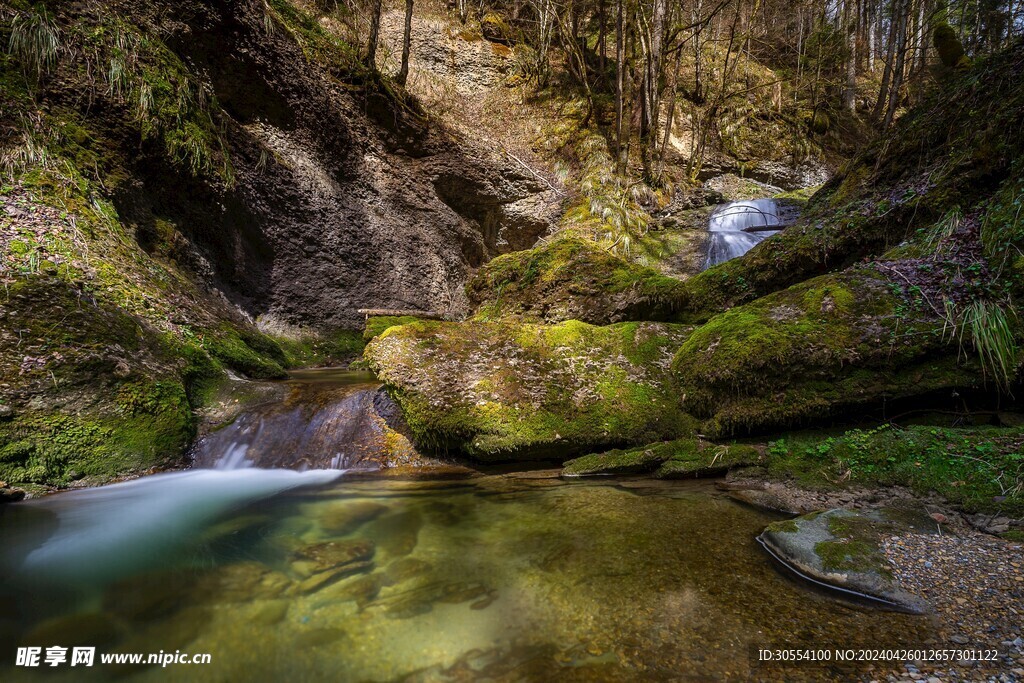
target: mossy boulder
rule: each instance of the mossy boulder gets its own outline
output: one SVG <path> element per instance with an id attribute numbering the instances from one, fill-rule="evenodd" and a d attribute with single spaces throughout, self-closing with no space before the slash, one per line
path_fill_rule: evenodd
<path id="1" fill-rule="evenodd" d="M 892 568 L 884 554 L 883 543 L 888 537 L 911 533 L 935 533 L 934 525 L 918 522 L 903 511 L 881 510 L 854 512 L 842 509 L 835 509 L 820 513 L 815 513 L 769 525 L 757 539 L 776 559 L 803 576 L 824 584 L 863 595 L 906 610 L 921 613 L 929 610 L 927 602 L 899 585 L 894 578 Z"/>
<path id="2" fill-rule="evenodd" d="M 971 359 L 959 359 L 957 348 L 944 333 L 944 321 L 875 269 L 864 266 L 837 274 L 822 276 L 717 315 L 687 338 L 674 359 L 674 371 L 679 383 L 684 410 L 707 420 L 702 429 L 708 435 L 722 435 L 780 426 L 789 426 L 834 414 L 847 407 L 880 404 L 884 401 L 920 395 L 939 389 L 981 386 L 981 374 Z"/>
<path id="3" fill-rule="evenodd" d="M 655 473 L 656 478 L 675 479 L 694 478 L 723 475 L 733 468 L 749 466 L 757 464 L 761 458 L 760 453 L 755 447 L 744 444 L 717 444 L 698 440 L 695 448 L 679 448 L 668 460 L 664 461 Z"/>
<path id="4" fill-rule="evenodd" d="M 653 473 L 660 478 L 691 478 L 720 475 L 735 467 L 755 464 L 761 456 L 755 447 L 739 444 L 715 444 L 691 436 L 629 449 L 615 449 L 607 452 L 582 456 L 564 463 L 562 477 Z"/>
<path id="5" fill-rule="evenodd" d="M 436 450 L 455 450 L 485 461 L 570 456 L 581 451 L 676 438 L 693 432 L 694 421 L 682 411 L 670 369 L 672 354 L 685 339 L 690 329 L 681 326 L 655 323 L 623 323 L 601 327 L 573 321 L 551 326 L 511 322 L 419 322 L 388 329 L 369 343 L 364 356 L 400 406 L 418 447 Z"/>
<path id="6" fill-rule="evenodd" d="M 363 341 L 367 343 L 391 327 L 417 322 L 421 319 L 411 316 L 372 316 L 367 319 L 362 336 Z"/>
<path id="7" fill-rule="evenodd" d="M 972 61 L 967 56 L 962 44 L 954 29 L 947 22 L 943 21 L 936 25 L 933 31 L 933 43 L 943 65 L 948 68 L 965 69 L 970 67 Z"/>
<path id="8" fill-rule="evenodd" d="M 600 325 L 629 320 L 666 320 L 672 316 L 674 299 L 678 296 L 682 282 L 615 256 L 591 241 L 574 237 L 564 237 L 530 250 L 503 255 L 484 265 L 467 285 L 467 293 L 476 313 L 476 320 L 492 320 L 507 316 L 517 316 L 531 321 L 552 323 L 574 320 Z"/>

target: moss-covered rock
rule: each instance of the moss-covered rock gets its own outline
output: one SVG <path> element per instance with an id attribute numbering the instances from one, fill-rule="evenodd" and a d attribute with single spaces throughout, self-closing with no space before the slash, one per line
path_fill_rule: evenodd
<path id="1" fill-rule="evenodd" d="M 672 314 L 672 305 L 682 283 L 648 268 L 631 263 L 610 253 L 591 241 L 573 237 L 565 237 L 532 249 L 501 256 L 484 265 L 467 285 L 467 294 L 475 308 L 477 320 L 491 320 L 513 315 L 534 321 L 557 322 L 576 320 L 600 325 L 629 320 L 667 320 Z"/>
<path id="2" fill-rule="evenodd" d="M 908 515 L 903 511 L 877 510 L 860 513 L 839 508 L 822 513 L 814 513 L 783 522 L 769 525 L 759 537 L 759 541 L 779 560 L 802 575 L 823 583 L 871 597 L 911 611 L 926 612 L 930 607 L 921 597 L 910 593 L 897 584 L 882 549 L 882 543 L 887 537 L 907 533 L 935 533 L 934 526 L 908 522 Z"/>
<path id="3" fill-rule="evenodd" d="M 365 357 L 401 407 L 418 446 L 436 449 L 455 449 L 482 460 L 504 460 L 572 455 L 582 450 L 675 438 L 693 432 L 694 421 L 682 412 L 669 368 L 673 352 L 688 335 L 688 327 L 654 323 L 625 323 L 600 327 L 574 321 L 552 326 L 506 322 L 474 322 L 457 323 L 420 321 L 386 330 L 366 347 Z"/>
<path id="4" fill-rule="evenodd" d="M 944 334 L 944 320 L 875 270 L 864 267 L 833 275 L 822 276 L 722 313 L 694 331 L 676 354 L 674 367 L 686 411 L 709 420 L 703 428 L 707 434 L 726 434 L 793 424 L 833 414 L 847 406 L 877 404 L 888 400 L 924 394 L 937 389 L 980 386 L 982 377 L 970 359 L 959 360 L 957 349 Z"/>
<path id="5" fill-rule="evenodd" d="M 562 476 L 567 477 L 594 475 L 636 474 L 654 471 L 660 464 L 681 453 L 696 450 L 697 440 L 694 436 L 671 441 L 658 443 L 630 449 L 615 449 L 607 452 L 587 455 L 570 460 L 563 465 Z"/>
<path id="6" fill-rule="evenodd" d="M 367 343 L 391 327 L 418 322 L 421 319 L 411 316 L 373 316 L 368 318 L 362 335 L 363 341 Z"/>
<path id="7" fill-rule="evenodd" d="M 11 415 L 0 423 L 0 481 L 62 485 L 78 480 L 99 484 L 117 476 L 177 462 L 195 431 L 191 399 L 203 382 L 222 371 L 207 358 L 205 367 L 193 364 L 152 327 L 114 307 L 101 305 L 57 278 L 34 276 L 16 280 L 8 286 L 2 310 L 4 324 L 0 333 L 0 384 Z"/>
<path id="8" fill-rule="evenodd" d="M 759 461 L 760 453 L 755 447 L 742 444 L 716 444 L 692 436 L 628 449 L 617 449 L 603 453 L 592 454 L 578 457 L 563 464 L 562 477 L 595 475 L 638 474 L 652 472 L 659 478 L 691 478 L 720 475 L 735 467 L 753 465 Z"/>
<path id="9" fill-rule="evenodd" d="M 670 479 L 693 478 L 722 475 L 734 468 L 757 464 L 760 459 L 760 453 L 755 447 L 743 444 L 716 444 L 699 441 L 694 448 L 680 448 L 658 468 L 655 474 L 658 478 Z"/>

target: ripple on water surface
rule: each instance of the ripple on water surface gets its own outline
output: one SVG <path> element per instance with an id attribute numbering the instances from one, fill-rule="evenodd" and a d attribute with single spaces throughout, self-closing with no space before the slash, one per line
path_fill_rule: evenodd
<path id="1" fill-rule="evenodd" d="M 326 488 L 291 491 L 201 522 L 188 546 L 126 576 L 110 576 L 58 601 L 33 600 L 25 592 L 7 597 L 22 618 L 4 623 L 5 642 L 97 645 L 100 652 L 209 652 L 212 664 L 118 671 L 137 680 L 452 681 L 480 680 L 706 680 L 749 677 L 771 680 L 847 680 L 858 672 L 804 667 L 786 672 L 752 668 L 748 649 L 769 644 L 909 645 L 924 642 L 931 628 L 926 618 L 878 611 L 810 592 L 779 573 L 752 540 L 772 518 L 717 496 L 707 484 L 636 482 L 563 483 L 556 479 L 489 476 L 463 481 L 338 481 Z M 98 665 L 92 669 L 62 670 L 71 680 L 106 679 L 112 670 Z M 4 679 L 52 678 L 55 672 L 7 668 Z"/>

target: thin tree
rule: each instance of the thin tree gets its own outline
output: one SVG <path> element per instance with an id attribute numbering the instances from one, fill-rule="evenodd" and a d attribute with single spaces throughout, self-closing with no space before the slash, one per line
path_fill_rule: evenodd
<path id="1" fill-rule="evenodd" d="M 414 0 L 406 0 L 405 17 L 403 40 L 403 44 L 400 69 L 396 79 L 399 84 L 404 85 L 408 78 L 411 43 L 412 20 Z"/>

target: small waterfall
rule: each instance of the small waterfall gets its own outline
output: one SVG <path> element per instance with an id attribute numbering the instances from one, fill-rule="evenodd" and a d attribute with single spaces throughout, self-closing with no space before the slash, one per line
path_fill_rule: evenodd
<path id="1" fill-rule="evenodd" d="M 303 384 L 281 403 L 264 404 L 240 415 L 230 424 L 201 438 L 193 450 L 193 467 L 229 470 L 248 467 L 297 469 L 346 469 L 363 466 L 378 466 L 390 430 L 382 415 L 387 415 L 390 399 L 376 386 L 323 387 Z"/>
<path id="2" fill-rule="evenodd" d="M 744 254 L 757 244 L 780 230 L 791 222 L 795 212 L 791 205 L 768 198 L 762 199 L 737 201 L 719 205 L 709 217 L 709 241 L 705 269 Z"/>

